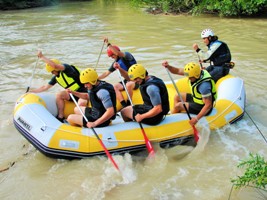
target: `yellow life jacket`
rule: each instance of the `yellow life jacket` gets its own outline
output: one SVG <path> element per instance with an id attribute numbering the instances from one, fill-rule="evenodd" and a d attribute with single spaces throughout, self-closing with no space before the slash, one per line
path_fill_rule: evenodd
<path id="1" fill-rule="evenodd" d="M 61 71 L 59 74 L 58 78 L 57 76 L 56 79 L 57 83 L 62 86 L 62 87 L 66 89 L 67 88 L 68 88 L 73 91 L 77 91 L 81 86 L 80 85 L 80 80 L 75 80 L 74 78 L 68 76 L 63 72 Z M 71 67 L 74 67 L 77 72 L 80 73 L 80 71 L 77 67 L 73 66 Z M 79 75 L 77 76 L 78 78 L 79 79 Z"/>
<path id="2" fill-rule="evenodd" d="M 213 103 L 216 100 L 217 96 L 216 88 L 214 80 L 211 77 L 209 73 L 205 70 L 203 70 L 201 74 L 200 79 L 198 79 L 195 83 L 191 84 L 190 79 L 189 81 L 189 85 L 191 89 L 191 93 L 193 98 L 193 101 L 198 104 L 204 105 L 204 103 L 202 99 L 202 96 L 198 89 L 198 87 L 202 82 L 207 81 L 205 82 L 210 82 L 211 86 L 212 97 Z"/>

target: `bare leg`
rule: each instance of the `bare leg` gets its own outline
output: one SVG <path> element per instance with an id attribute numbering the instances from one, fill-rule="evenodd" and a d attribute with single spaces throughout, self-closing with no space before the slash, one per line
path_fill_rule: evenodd
<path id="1" fill-rule="evenodd" d="M 68 116 L 67 121 L 72 125 L 76 125 L 83 126 L 83 116 L 80 111 L 79 108 L 75 107 L 74 109 L 74 113 L 76 114 L 72 114 Z M 83 113 L 84 113 L 85 109 L 85 107 L 80 107 Z"/>
<path id="2" fill-rule="evenodd" d="M 185 111 L 185 110 L 184 106 L 182 102 L 180 102 L 176 104 L 176 108 L 178 113 L 184 111 Z M 185 102 L 185 105 L 188 111 L 189 108 L 189 103 L 187 102 Z"/>
<path id="3" fill-rule="evenodd" d="M 131 81 L 130 81 L 126 83 L 126 87 L 130 97 L 132 99 L 134 87 L 135 87 L 135 82 Z"/>
<path id="4" fill-rule="evenodd" d="M 179 98 L 178 94 L 175 94 L 174 99 L 174 105 L 172 111 L 171 109 L 171 113 L 177 113 L 178 111 L 176 108 L 177 103 L 179 102 Z"/>
<path id="5" fill-rule="evenodd" d="M 67 120 L 70 124 L 71 125 L 76 125 L 83 126 L 83 116 L 78 114 L 70 114 L 67 119 Z"/>
<path id="6" fill-rule="evenodd" d="M 125 122 L 129 121 L 133 121 L 132 117 L 133 115 L 133 111 L 132 106 L 128 106 L 124 108 L 121 110 L 121 115 L 123 119 Z"/>
<path id="7" fill-rule="evenodd" d="M 67 91 L 62 91 L 58 93 L 57 92 L 56 98 L 56 102 L 58 109 L 58 116 L 59 118 L 63 118 L 64 116 L 64 112 L 65 102 L 63 101 L 71 99 L 70 98 L 70 97 Z"/>
<path id="8" fill-rule="evenodd" d="M 84 107 L 88 105 L 88 100 L 79 98 L 78 103 L 79 106 L 83 106 Z"/>
<path id="9" fill-rule="evenodd" d="M 171 112 L 172 113 L 178 113 L 184 110 L 185 110 L 181 100 L 180 99 L 177 93 L 174 98 L 174 107 Z M 181 95 L 183 99 L 184 102 L 186 101 L 186 93 L 181 93 Z M 187 103 L 185 103 L 185 104 L 189 104 Z M 187 106 L 188 108 L 188 105 Z"/>
<path id="10" fill-rule="evenodd" d="M 114 89 L 116 93 L 116 96 L 119 101 L 120 102 L 124 100 L 123 96 L 121 92 L 124 88 L 123 87 L 120 83 L 116 83 L 114 86 Z"/>

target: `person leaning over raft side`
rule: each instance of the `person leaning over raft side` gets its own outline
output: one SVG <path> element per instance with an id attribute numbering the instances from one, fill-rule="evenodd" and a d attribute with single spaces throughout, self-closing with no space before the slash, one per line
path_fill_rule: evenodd
<path id="1" fill-rule="evenodd" d="M 224 42 L 218 40 L 218 36 L 215 36 L 212 30 L 210 29 L 206 29 L 201 32 L 201 37 L 203 40 L 204 44 L 208 47 L 208 51 L 206 52 L 200 49 L 198 45 L 197 44 L 193 44 L 193 48 L 198 54 L 202 59 L 200 62 L 210 62 L 210 67 L 209 65 L 206 69 L 210 74 L 213 78 L 216 83 L 221 77 L 222 77 L 228 74 L 230 69 L 231 55 L 230 51 L 227 44 Z"/>
<path id="2" fill-rule="evenodd" d="M 47 72 L 51 73 L 54 75 L 48 83 L 48 84 L 44 85 L 39 88 L 30 90 L 29 92 L 36 93 L 38 93 L 46 91 L 52 87 L 57 83 L 64 88 L 69 88 L 69 89 L 81 92 L 86 92 L 86 89 L 83 84 L 81 84 L 79 77 L 80 76 L 80 72 L 78 68 L 72 65 L 66 64 L 61 64 L 59 60 L 53 59 L 49 59 L 43 55 L 41 51 L 38 51 L 37 56 L 45 62 L 46 64 L 45 69 L 46 67 Z M 60 91 L 56 96 L 56 103 L 58 108 L 58 112 L 57 119 L 62 122 L 63 122 L 64 118 L 64 112 L 65 100 L 69 101 L 73 101 L 72 100 L 69 94 L 64 90 L 65 91 Z"/>
<path id="3" fill-rule="evenodd" d="M 161 122 L 165 116 L 169 111 L 169 101 L 167 89 L 163 81 L 155 76 L 149 76 L 147 70 L 140 64 L 133 64 L 128 71 L 130 79 L 139 84 L 140 89 L 142 97 L 144 104 L 140 105 L 134 105 L 134 111 L 132 106 L 127 106 L 121 110 L 121 114 L 125 122 L 126 121 L 130 121 L 134 119 L 135 121 L 144 123 L 150 125 L 155 125 Z"/>
<path id="4" fill-rule="evenodd" d="M 103 79 L 116 70 L 113 66 L 115 62 L 119 63 L 121 67 L 119 69 L 121 73 L 124 78 L 124 82 L 129 93 L 130 98 L 133 94 L 133 90 L 138 88 L 139 86 L 135 83 L 129 79 L 127 71 L 134 64 L 136 64 L 136 61 L 134 57 L 131 53 L 127 52 L 122 52 L 118 46 L 110 44 L 108 41 L 108 38 L 105 38 L 104 41 L 107 45 L 107 53 L 108 57 L 110 57 L 115 60 L 114 61 L 108 70 L 99 76 L 99 79 Z M 121 82 L 114 84 L 114 87 L 118 101 L 121 103 L 122 107 L 127 107 L 125 106 L 131 105 L 130 104 L 129 100 L 125 101 L 121 91 L 125 90 L 124 89 L 122 82 Z"/>
<path id="5" fill-rule="evenodd" d="M 217 94 L 214 80 L 211 77 L 209 73 L 205 70 L 201 70 L 200 66 L 196 63 L 191 62 L 185 65 L 184 69 L 174 67 L 169 65 L 167 61 L 165 61 L 161 64 L 166 68 L 168 68 L 169 71 L 174 74 L 184 75 L 188 77 L 188 80 L 191 91 L 191 93 L 181 93 L 182 98 L 189 113 L 196 114 L 197 116 L 191 119 L 189 122 L 191 125 L 195 125 L 203 116 L 210 114 L 213 108 L 213 104 L 217 97 Z M 177 113 L 185 110 L 182 102 L 177 93 L 174 98 L 174 108 L 171 113 Z"/>
<path id="6" fill-rule="evenodd" d="M 88 122 L 84 119 L 79 109 L 80 108 L 75 107 L 74 112 L 75 113 L 68 116 L 67 120 L 70 124 L 74 125 L 78 125 L 90 128 L 97 127 L 101 127 L 108 126 L 113 118 L 114 120 L 116 116 L 116 94 L 114 90 L 113 85 L 104 81 L 98 80 L 98 75 L 96 71 L 91 68 L 87 68 L 86 70 L 82 71 L 80 77 L 81 83 L 83 83 L 88 90 L 88 93 L 82 93 L 75 91 L 71 91 L 69 88 L 67 91 L 80 98 L 85 99 L 90 101 L 92 107 L 80 106 L 81 109 L 85 115 L 88 120 Z"/>

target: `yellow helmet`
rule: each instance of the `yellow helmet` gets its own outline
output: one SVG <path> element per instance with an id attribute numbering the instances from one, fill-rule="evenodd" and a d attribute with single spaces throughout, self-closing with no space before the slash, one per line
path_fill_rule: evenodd
<path id="1" fill-rule="evenodd" d="M 135 64 L 131 66 L 128 70 L 128 75 L 130 79 L 131 80 L 135 80 L 133 79 L 139 78 L 144 79 L 146 75 L 146 69 L 142 66 L 144 65 L 139 64 Z"/>
<path id="2" fill-rule="evenodd" d="M 60 71 L 56 69 L 55 68 L 48 64 L 46 64 L 46 67 L 45 65 L 47 72 L 51 73 L 49 72 L 56 71 Z M 61 64 L 59 60 L 55 59 L 52 59 L 50 60 L 56 64 Z"/>
<path id="3" fill-rule="evenodd" d="M 89 83 L 93 85 L 95 85 L 98 79 L 98 75 L 96 71 L 95 70 L 91 68 L 86 68 L 88 69 L 83 70 L 80 75 L 80 80 L 82 84 Z"/>
<path id="4" fill-rule="evenodd" d="M 197 79 L 199 78 L 201 73 L 201 69 L 199 65 L 197 63 L 191 62 L 187 64 L 186 64 L 184 68 L 184 75 L 190 77 L 188 78 L 193 77 L 195 77 Z"/>

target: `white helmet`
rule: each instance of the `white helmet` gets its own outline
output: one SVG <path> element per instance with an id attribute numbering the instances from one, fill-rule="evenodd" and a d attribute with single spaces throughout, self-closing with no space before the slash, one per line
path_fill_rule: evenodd
<path id="1" fill-rule="evenodd" d="M 201 33 L 201 38 L 206 38 L 210 36 L 214 36 L 214 34 L 212 30 L 210 29 L 204 29 Z"/>

